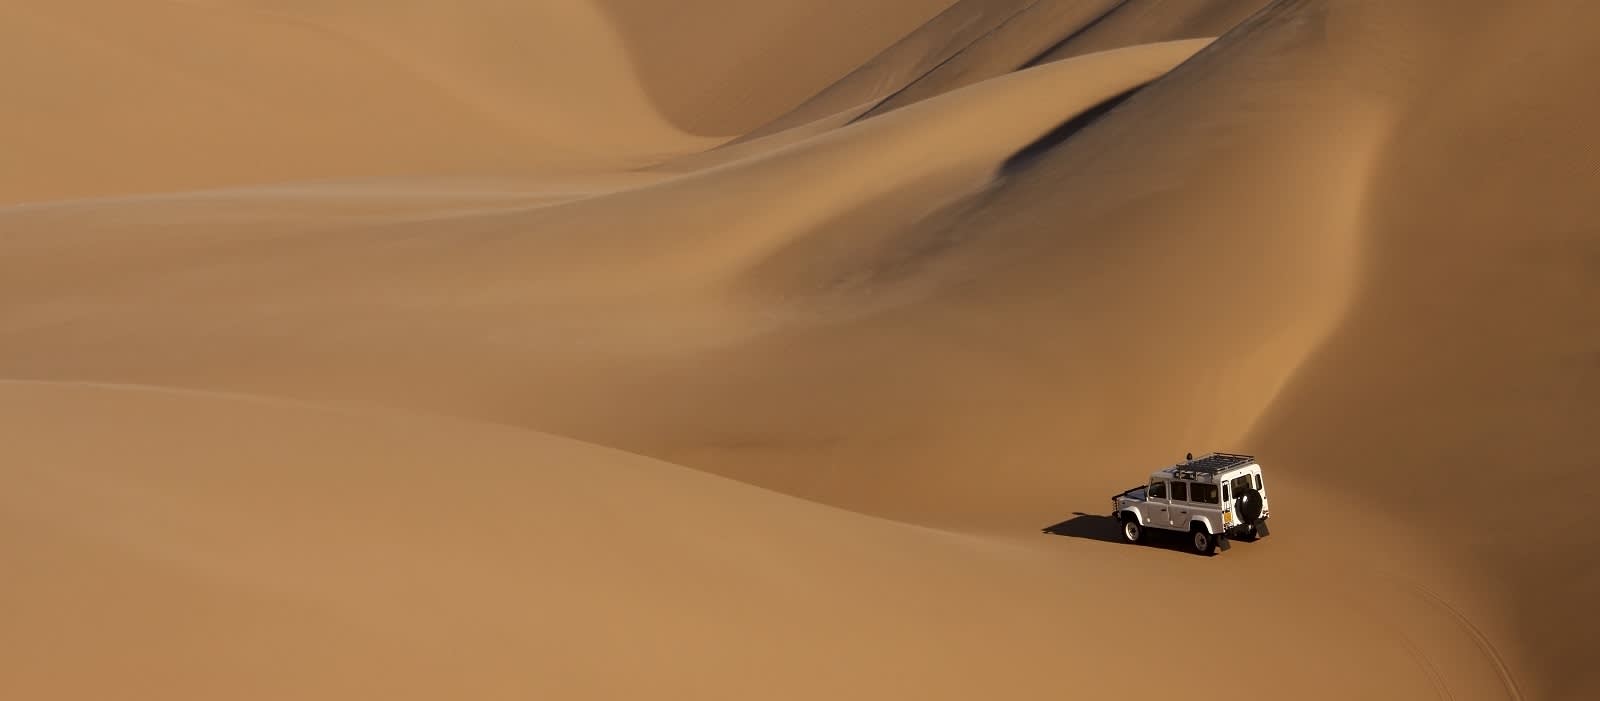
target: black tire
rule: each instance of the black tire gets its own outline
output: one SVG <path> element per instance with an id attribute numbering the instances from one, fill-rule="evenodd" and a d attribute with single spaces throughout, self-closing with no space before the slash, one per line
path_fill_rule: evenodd
<path id="1" fill-rule="evenodd" d="M 1218 537 L 1208 532 L 1201 524 L 1196 524 L 1191 527 L 1190 547 L 1198 554 L 1209 556 L 1215 553 Z"/>
<path id="2" fill-rule="evenodd" d="M 1128 514 L 1123 514 L 1121 518 L 1121 529 L 1123 540 L 1126 542 L 1136 544 L 1142 542 L 1145 538 L 1145 530 L 1139 523 L 1136 517 Z"/>
<path id="3" fill-rule="evenodd" d="M 1252 488 L 1245 488 L 1237 492 L 1235 507 L 1237 516 L 1242 524 L 1253 526 L 1260 521 L 1264 506 L 1264 500 L 1259 490 Z"/>

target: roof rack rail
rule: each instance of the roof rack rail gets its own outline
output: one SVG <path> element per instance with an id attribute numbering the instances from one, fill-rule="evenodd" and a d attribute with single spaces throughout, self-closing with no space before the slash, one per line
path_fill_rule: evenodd
<path id="1" fill-rule="evenodd" d="M 1172 470 L 1174 477 L 1185 479 L 1197 479 L 1201 477 L 1213 477 L 1218 473 L 1252 463 L 1256 457 L 1249 455 L 1218 452 L 1174 466 Z"/>

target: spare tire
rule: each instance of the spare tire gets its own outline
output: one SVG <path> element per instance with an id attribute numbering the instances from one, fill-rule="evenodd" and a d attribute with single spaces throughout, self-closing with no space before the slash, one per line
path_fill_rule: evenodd
<path id="1" fill-rule="evenodd" d="M 1236 511 L 1241 523 L 1248 525 L 1253 525 L 1260 521 L 1263 510 L 1263 498 L 1259 490 L 1252 488 L 1247 488 L 1236 491 Z"/>

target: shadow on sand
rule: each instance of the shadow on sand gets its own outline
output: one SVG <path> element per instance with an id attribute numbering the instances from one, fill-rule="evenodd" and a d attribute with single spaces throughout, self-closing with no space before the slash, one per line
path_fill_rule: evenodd
<path id="1" fill-rule="evenodd" d="M 1045 154 L 1085 129 L 1115 108 L 1125 102 L 1149 84 L 1144 83 L 1105 100 L 1074 116 L 1009 157 L 1002 164 L 999 170 L 1000 175 L 1007 175 L 1015 173 L 1026 168 Z"/>
<path id="2" fill-rule="evenodd" d="M 1093 540 L 1122 545 L 1127 543 L 1122 539 L 1120 522 L 1107 515 L 1100 515 L 1075 512 L 1071 518 L 1041 529 L 1044 534 Z M 1152 528 L 1147 529 L 1143 545 L 1172 550 L 1186 550 L 1187 540 L 1181 533 Z"/>

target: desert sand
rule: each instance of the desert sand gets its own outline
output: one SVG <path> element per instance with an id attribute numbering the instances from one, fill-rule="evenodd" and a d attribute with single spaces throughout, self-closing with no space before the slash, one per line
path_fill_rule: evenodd
<path id="1" fill-rule="evenodd" d="M 1600 697 L 1591 595 L 1600 585 L 1588 499 L 1600 407 L 1600 100 L 1581 88 L 1600 57 L 1600 9 L 1577 3 L 1282 0 L 499 1 L 23 0 L 0 9 L 0 395 L 0 697 L 33 699 L 970 698 L 1581 699 Z M 1259 455 L 1274 503 L 1273 536 L 1213 556 L 1114 542 L 1107 498 L 1193 451 Z"/>

